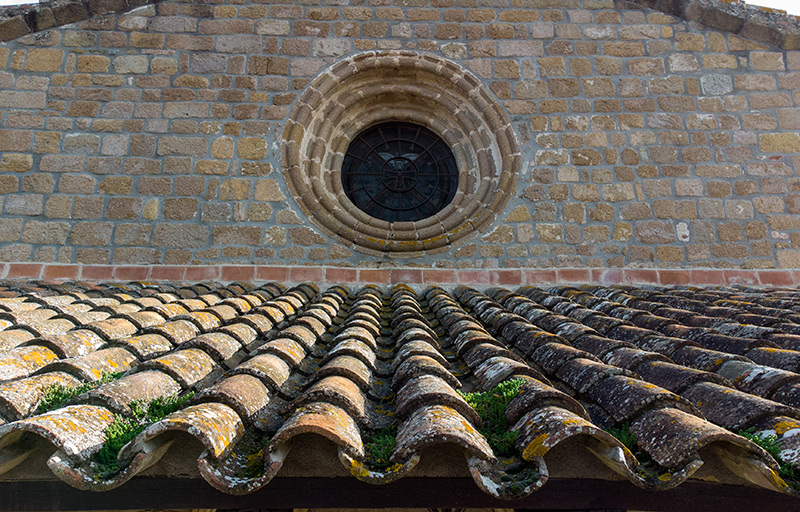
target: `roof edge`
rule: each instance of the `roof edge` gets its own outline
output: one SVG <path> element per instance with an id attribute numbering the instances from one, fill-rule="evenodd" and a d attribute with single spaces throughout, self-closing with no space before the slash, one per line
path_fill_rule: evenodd
<path id="1" fill-rule="evenodd" d="M 0 41 L 6 42 L 49 29 L 86 20 L 96 16 L 108 13 L 121 13 L 140 7 L 160 2 L 160 0 L 51 0 L 36 4 L 26 4 L 0 8 Z"/>
<path id="2" fill-rule="evenodd" d="M 626 0 L 627 2 L 650 8 L 691 21 L 697 22 L 707 27 L 730 33 L 785 50 L 800 50 L 800 17 L 788 14 L 784 11 L 770 8 L 750 5 L 741 0 Z"/>
<path id="3" fill-rule="evenodd" d="M 633 486 L 627 481 L 551 477 L 546 486 L 526 498 L 512 502 L 498 500 L 480 491 L 469 477 L 408 477 L 387 485 L 373 485 L 350 478 L 283 477 L 272 480 L 268 486 L 247 495 L 227 495 L 214 490 L 201 479 L 157 477 L 140 477 L 133 479 L 124 487 L 100 493 L 89 493 L 75 489 L 60 481 L 47 480 L 25 481 L 0 481 L 0 507 L 10 511 L 61 510 L 106 510 L 130 508 L 132 502 L 143 508 L 209 508 L 225 509 L 258 508 L 267 503 L 271 508 L 322 507 L 507 507 L 512 506 L 529 510 L 576 509 L 643 509 L 662 511 L 685 509 L 689 503 L 692 509 L 714 511 L 741 511 L 761 509 L 777 512 L 796 510 L 797 498 L 758 488 L 699 481 L 691 481 L 669 491 L 649 491 Z"/>
<path id="4" fill-rule="evenodd" d="M 742 0 L 622 0 L 623 2 L 649 8 L 687 20 L 697 22 L 707 27 L 738 35 L 748 39 L 785 50 L 800 50 L 800 17 L 788 14 L 781 10 L 749 5 Z M 135 8 L 157 3 L 162 0 L 51 0 L 36 4 L 19 5 L 0 8 L 0 41 L 6 42 L 41 31 L 86 20 L 97 15 L 126 12 Z"/>

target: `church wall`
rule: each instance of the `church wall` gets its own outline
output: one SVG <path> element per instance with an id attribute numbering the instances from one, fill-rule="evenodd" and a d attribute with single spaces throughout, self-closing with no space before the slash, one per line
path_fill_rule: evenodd
<path id="1" fill-rule="evenodd" d="M 366 267 L 505 268 L 714 268 L 745 269 L 800 268 L 800 52 L 782 50 L 639 6 L 600 0 L 483 1 L 473 0 L 377 0 L 316 2 L 199 4 L 168 1 L 32 34 L 0 45 L 0 261 L 114 265 L 208 265 L 233 264 Z M 372 51 L 412 51 L 451 61 L 478 79 L 509 119 L 520 148 L 520 168 L 503 207 L 471 235 L 438 249 L 389 254 L 373 247 L 363 249 L 312 222 L 286 184 L 281 153 L 284 130 L 305 89 L 328 68 L 353 55 Z"/>

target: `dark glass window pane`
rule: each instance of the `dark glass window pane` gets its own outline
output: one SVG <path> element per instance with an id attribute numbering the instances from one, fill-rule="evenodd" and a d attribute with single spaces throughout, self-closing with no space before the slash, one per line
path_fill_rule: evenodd
<path id="1" fill-rule="evenodd" d="M 376 125 L 360 133 L 351 143 L 344 158 L 341 175 L 344 190 L 349 199 L 360 209 L 371 216 L 391 222 L 420 220 L 431 216 L 440 211 L 452 201 L 458 185 L 458 176 L 455 159 L 450 149 L 442 139 L 426 128 L 411 123 L 393 122 Z"/>

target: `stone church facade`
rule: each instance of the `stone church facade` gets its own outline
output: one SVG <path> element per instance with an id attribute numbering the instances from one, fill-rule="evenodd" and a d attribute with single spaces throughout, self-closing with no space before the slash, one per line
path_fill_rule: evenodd
<path id="1" fill-rule="evenodd" d="M 281 278 L 280 269 L 329 269 L 331 275 L 297 272 L 296 279 L 385 281 L 390 272 L 405 280 L 449 281 L 526 283 L 541 277 L 588 279 L 699 282 L 709 274 L 730 281 L 794 284 L 800 264 L 800 33 L 797 18 L 716 1 L 512 0 L 342 0 L 210 3 L 163 1 L 157 3 L 93 0 L 8 9 L 0 21 L 0 242 L 0 257 L 6 277 Z M 452 150 L 457 175 L 448 203 L 420 219 L 388 222 L 356 205 L 342 177 L 343 158 L 364 129 L 385 122 L 406 123 L 432 131 Z"/>

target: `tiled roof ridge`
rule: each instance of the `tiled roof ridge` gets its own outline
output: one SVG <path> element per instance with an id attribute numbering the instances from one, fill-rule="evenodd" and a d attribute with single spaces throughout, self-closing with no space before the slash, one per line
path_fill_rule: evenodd
<path id="1" fill-rule="evenodd" d="M 44 445 L 25 443 L 25 434 L 43 437 L 55 447 L 47 466 L 63 480 L 81 489 L 104 490 L 117 487 L 168 455 L 177 430 L 195 437 L 206 448 L 197 460 L 201 476 L 215 488 L 231 494 L 249 493 L 268 484 L 284 465 L 298 435 L 314 434 L 333 442 L 343 465 L 355 478 L 379 485 L 392 482 L 416 468 L 422 451 L 450 444 L 461 448 L 476 485 L 494 497 L 516 499 L 530 494 L 548 481 L 547 452 L 564 442 L 586 448 L 621 476 L 644 489 L 667 489 L 683 483 L 703 464 L 707 446 L 712 446 L 739 476 L 761 487 L 797 495 L 780 475 L 776 461 L 762 449 L 734 432 L 744 429 L 774 433 L 781 443 L 780 457 L 800 468 L 800 374 L 800 292 L 791 290 L 606 287 L 601 285 L 487 290 L 431 287 L 419 295 L 408 286 L 317 289 L 312 283 L 287 288 L 274 282 L 257 287 L 242 282 L 226 285 L 37 283 L 0 286 L 0 414 L 0 444 L 6 471 Z M 184 407 L 148 425 L 119 452 L 120 471 L 100 475 L 93 458 L 105 440 L 107 427 L 122 418 L 133 418 L 134 403 L 197 391 Z M 483 421 L 455 390 L 488 391 L 511 378 L 525 379 L 520 393 L 504 411 L 512 432 L 518 432 L 512 456 L 500 456 L 479 430 Z M 94 381 L 113 369 L 124 374 L 45 413 L 35 410 L 44 387 L 56 383 L 69 387 Z M 397 439 L 388 467 L 374 466 L 369 457 L 371 433 L 394 424 Z M 603 428 L 631 428 L 639 446 L 625 446 Z"/>
<path id="2" fill-rule="evenodd" d="M 751 5 L 741 0 L 617 0 L 653 9 L 691 21 L 698 22 L 708 27 L 731 33 L 786 50 L 800 50 L 800 17 L 775 9 Z M 0 7 L 0 41 L 10 41 L 26 35 L 61 26 L 82 21 L 106 13 L 122 13 L 138 7 L 156 3 L 162 0 L 50 0 L 36 4 Z"/>

